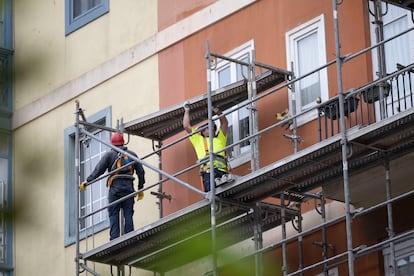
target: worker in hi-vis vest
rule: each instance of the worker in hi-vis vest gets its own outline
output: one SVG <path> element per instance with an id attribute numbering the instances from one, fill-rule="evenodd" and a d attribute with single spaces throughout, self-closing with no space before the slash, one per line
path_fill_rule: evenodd
<path id="1" fill-rule="evenodd" d="M 199 162 L 205 161 L 205 158 L 209 158 L 210 149 L 209 130 L 207 126 L 207 123 L 202 125 L 195 129 L 191 126 L 190 119 L 190 108 L 189 104 L 184 104 L 183 126 L 187 133 L 192 133 L 189 139 L 193 146 Z M 217 153 L 214 157 L 214 174 L 215 178 L 220 178 L 228 173 L 227 159 L 227 155 L 225 151 L 219 151 L 226 147 L 227 140 L 228 122 L 226 116 L 220 116 L 220 127 L 217 131 L 217 127 L 214 123 L 213 152 Z M 210 191 L 210 162 L 204 163 L 200 165 L 200 175 L 202 180 L 204 192 Z M 212 109 L 216 115 L 220 115 L 223 113 L 216 107 Z"/>
<path id="2" fill-rule="evenodd" d="M 107 178 L 107 187 L 109 188 L 108 197 L 108 202 L 111 203 L 127 195 L 136 192 L 133 186 L 134 180 L 133 174 L 135 172 L 138 177 L 138 188 L 139 190 L 143 189 L 145 181 L 145 172 L 141 163 L 131 160 L 128 155 L 124 155 L 112 149 L 105 154 L 85 181 L 80 184 L 80 190 L 84 191 L 89 183 L 107 171 L 110 172 L 115 171 Z M 110 241 L 120 236 L 120 209 L 122 208 L 123 212 L 124 226 L 124 234 L 134 230 L 133 218 L 134 208 L 134 197 L 130 197 L 117 204 L 108 207 L 108 211 L 110 223 Z M 111 144 L 117 147 L 131 155 L 137 157 L 136 153 L 135 153 L 124 146 L 125 142 L 121 133 L 116 132 L 111 135 Z M 143 199 L 144 195 L 143 190 L 136 195 L 137 201 Z"/>

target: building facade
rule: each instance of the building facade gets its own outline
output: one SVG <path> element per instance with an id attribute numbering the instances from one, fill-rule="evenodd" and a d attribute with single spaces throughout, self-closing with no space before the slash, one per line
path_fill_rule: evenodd
<path id="1" fill-rule="evenodd" d="M 41 3 L 27 1 L 3 1 L 2 85 L 4 109 L 0 110 L 2 120 L 3 202 L 14 211 L 11 220 L 5 216 L 2 229 L 3 275 L 79 275 L 85 273 L 98 275 L 277 275 L 412 275 L 414 268 L 412 197 L 412 165 L 414 32 L 409 1 L 244 0 L 154 1 L 68 1 Z M 145 199 L 135 203 L 135 231 L 112 241 L 108 241 L 107 192 L 104 179 L 90 185 L 84 193 L 77 188 L 107 150 L 110 131 L 123 131 L 129 147 L 138 153 L 146 172 Z M 192 123 L 218 120 L 211 112 L 214 105 L 220 107 L 230 122 L 226 153 L 233 178 L 208 194 L 200 190 L 199 163 L 182 127 L 183 105 L 186 101 L 190 105 Z"/>
<path id="2" fill-rule="evenodd" d="M 104 180 L 91 185 L 82 195 L 77 193 L 78 182 L 85 180 L 100 158 L 109 148 L 91 139 L 81 138 L 79 161 L 81 173 L 79 179 L 75 178 L 75 126 L 76 100 L 84 112 L 87 121 L 115 129 L 121 120 L 130 120 L 159 109 L 158 100 L 157 56 L 146 45 L 157 32 L 157 4 L 153 1 L 129 1 L 122 3 L 114 1 L 80 1 L 68 0 L 37 3 L 30 1 L 14 1 L 12 6 L 13 16 L 13 43 L 10 47 L 13 51 L 13 118 L 12 123 L 13 147 L 13 185 L 10 190 L 14 207 L 13 228 L 13 240 L 6 247 L 12 251 L 11 275 L 76 275 L 76 242 L 80 240 L 80 251 L 84 251 L 95 243 L 109 240 L 109 223 L 106 209 L 79 223 L 76 219 L 77 210 L 83 215 L 107 205 L 107 191 Z M 156 201 L 148 192 L 143 200 L 135 204 L 135 227 L 145 225 L 159 217 Z M 129 147 L 140 156 L 151 150 L 151 142 L 125 137 Z M 108 142 L 111 132 L 88 128 L 97 136 Z M 110 269 L 106 266 L 100 268 L 96 264 L 95 269 L 104 275 L 110 275 Z M 155 177 L 149 172 L 146 176 L 148 184 Z M 76 205 L 78 195 L 80 206 Z M 76 238 L 78 228 L 80 238 Z"/>

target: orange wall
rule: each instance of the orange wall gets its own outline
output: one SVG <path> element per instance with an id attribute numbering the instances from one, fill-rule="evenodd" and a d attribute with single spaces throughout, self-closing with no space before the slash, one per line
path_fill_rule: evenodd
<path id="1" fill-rule="evenodd" d="M 285 33 L 295 27 L 321 14 L 325 14 L 325 24 L 327 52 L 327 61 L 335 60 L 335 45 L 331 1 L 321 0 L 262 0 L 187 38 L 162 52 L 159 56 L 160 108 L 164 108 L 207 92 L 205 51 L 208 40 L 212 52 L 223 54 L 252 39 L 255 43 L 256 60 L 280 68 L 286 69 Z M 355 53 L 369 45 L 368 21 L 365 0 L 345 1 L 338 7 L 342 54 Z M 282 135 L 288 131 L 283 128 L 279 128 L 260 137 L 260 163 L 264 166 L 293 153 L 292 143 Z M 259 130 L 275 123 L 275 114 L 288 107 L 288 95 L 286 89 L 258 102 L 259 114 Z M 193 149 L 187 140 L 163 154 L 163 168 L 169 172 L 174 173 L 194 163 L 196 159 Z M 160 0 L 160 29 L 180 19 L 194 11 L 214 1 L 196 1 L 197 5 L 187 6 L 178 1 Z M 371 64 L 368 54 L 344 66 L 344 90 L 366 83 L 372 78 Z M 164 190 L 175 198 L 169 203 L 164 205 L 164 213 L 167 214 L 180 209 L 200 199 L 196 194 L 175 184 L 176 185 L 164 185 Z M 300 145 L 300 150 L 316 143 L 315 122 L 299 128 L 299 134 L 303 140 Z M 332 66 L 328 71 L 330 95 L 337 95 L 336 67 Z M 198 173 L 194 172 L 180 177 L 198 188 L 200 184 Z M 242 175 L 250 172 L 249 164 L 233 170 L 237 174 Z M 262 149 L 275 149 L 269 151 Z"/>
<path id="2" fill-rule="evenodd" d="M 374 244 L 387 238 L 387 217 L 385 208 L 381 208 L 365 216 L 356 217 L 352 222 L 352 239 L 354 248 L 363 245 L 369 246 Z M 364 256 L 357 258 L 354 263 L 354 269 L 355 275 L 373 276 L 384 275 L 382 249 L 378 251 L 374 251 Z M 414 199 L 414 195 L 393 204 L 394 222 L 394 231 L 397 235 L 412 229 L 414 222 L 414 217 L 411 210 L 407 208 Z M 345 220 L 326 228 L 326 241 L 328 245 L 328 257 L 332 257 L 336 255 L 347 251 L 346 239 L 341 237 L 346 237 L 346 231 Z M 314 243 L 322 243 L 322 232 L 320 231 L 304 236 L 302 247 L 303 267 L 314 264 L 323 260 L 322 248 Z M 264 259 L 264 275 L 282 275 L 282 252 L 280 246 L 275 249 L 266 253 Z M 296 240 L 287 244 L 287 255 L 288 273 L 291 273 L 299 269 L 299 247 Z M 254 275 L 255 260 L 251 258 L 232 266 L 227 266 L 220 271 L 220 275 L 235 275 L 234 272 L 238 270 L 240 265 L 248 272 L 241 275 Z M 348 275 L 348 264 L 346 259 L 343 258 L 329 264 L 338 264 L 338 269 L 339 275 Z M 322 272 L 323 266 L 308 271 L 303 275 L 315 275 Z"/>
<path id="3" fill-rule="evenodd" d="M 193 0 L 189 1 L 177 0 L 158 0 L 158 27 L 159 31 L 164 29 L 169 26 L 187 17 L 192 14 L 213 3 L 218 0 Z"/>
<path id="4" fill-rule="evenodd" d="M 164 108 L 202 94 L 207 90 L 205 62 L 206 42 L 209 40 L 211 51 L 222 55 L 253 38 L 255 43 L 256 60 L 277 67 L 286 69 L 285 33 L 295 27 L 321 14 L 325 14 L 327 61 L 335 60 L 335 45 L 331 1 L 321 0 L 262 0 L 189 37 L 162 52 L 159 56 L 160 108 Z M 368 14 L 366 0 L 343 1 L 339 8 L 339 25 L 342 55 L 355 53 L 370 45 Z M 352 220 L 353 246 L 365 244 L 370 245 L 386 238 L 386 216 L 383 208 L 372 214 Z M 262 167 L 293 153 L 292 143 L 282 135 L 289 132 L 282 127 L 260 137 L 260 160 Z M 160 0 L 160 11 L 159 28 L 162 29 L 209 4 L 215 1 L 189 1 L 180 1 Z M 343 91 L 360 86 L 372 80 L 371 56 L 366 54 L 348 63 L 343 66 Z M 195 163 L 196 157 L 189 141 L 184 141 L 162 153 L 163 168 L 171 174 Z M 275 123 L 275 113 L 284 110 L 288 105 L 288 96 L 286 88 L 258 102 L 259 118 L 259 130 Z M 196 193 L 171 182 L 164 185 L 164 190 L 174 196 L 171 202 L 164 201 L 164 216 L 201 199 Z M 355 275 L 383 275 L 382 251 L 378 251 L 355 260 Z M 395 231 L 399 233 L 412 228 L 414 217 L 404 206 L 409 206 L 411 198 L 394 204 Z M 327 241 L 336 251 L 329 251 L 329 257 L 347 250 L 346 239 L 336 237 L 346 237 L 345 222 L 327 228 Z M 322 249 L 312 243 L 322 240 L 320 231 L 304 238 L 304 266 L 321 260 Z M 278 275 L 282 264 L 281 252 L 278 248 L 266 254 L 265 275 Z M 301 127 L 297 132 L 303 140 L 300 145 L 300 150 L 316 143 L 315 128 L 315 121 Z M 288 244 L 288 254 L 289 272 L 295 271 L 298 267 L 298 249 L 296 241 Z M 336 66 L 331 66 L 328 70 L 330 96 L 335 96 L 338 90 Z M 199 189 L 200 185 L 199 174 L 195 171 L 179 177 Z M 235 169 L 235 173 L 242 175 L 250 172 L 249 164 Z M 339 266 L 339 275 L 346 275 L 348 270 L 347 261 Z M 232 275 L 233 267 L 222 270 L 221 275 Z M 254 260 L 246 260 L 249 269 L 254 273 Z M 303 210 L 310 211 L 313 207 L 305 202 Z M 304 275 L 314 275 L 322 271 L 315 269 Z M 166 143 L 184 135 L 183 132 Z"/>

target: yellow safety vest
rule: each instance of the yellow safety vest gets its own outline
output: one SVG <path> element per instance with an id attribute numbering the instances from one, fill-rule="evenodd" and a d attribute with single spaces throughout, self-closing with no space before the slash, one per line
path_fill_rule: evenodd
<path id="1" fill-rule="evenodd" d="M 197 133 L 189 137 L 189 138 L 195 150 L 198 160 L 203 159 L 208 156 L 210 151 L 209 144 L 209 137 L 205 137 L 200 134 L 201 133 Z M 215 152 L 226 147 L 227 138 L 224 134 L 220 128 L 218 133 L 213 139 L 213 148 L 214 152 Z M 222 151 L 217 154 L 218 156 L 214 162 L 214 167 L 222 171 L 227 172 L 227 155 L 225 151 Z M 210 164 L 208 163 L 202 165 L 201 170 L 205 171 L 209 169 Z M 195 132 L 194 128 L 192 131 Z"/>

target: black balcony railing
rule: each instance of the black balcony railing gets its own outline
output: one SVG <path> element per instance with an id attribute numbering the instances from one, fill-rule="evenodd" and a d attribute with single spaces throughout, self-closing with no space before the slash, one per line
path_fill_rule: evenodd
<path id="1" fill-rule="evenodd" d="M 397 65 L 397 70 L 383 78 L 375 81 L 357 89 L 353 89 L 349 90 L 344 93 L 344 108 L 345 126 L 347 129 L 358 126 L 365 126 L 395 115 L 411 108 L 414 106 L 414 64 L 407 66 Z M 320 141 L 340 133 L 340 116 L 339 97 L 337 96 L 318 106 L 318 139 Z"/>

